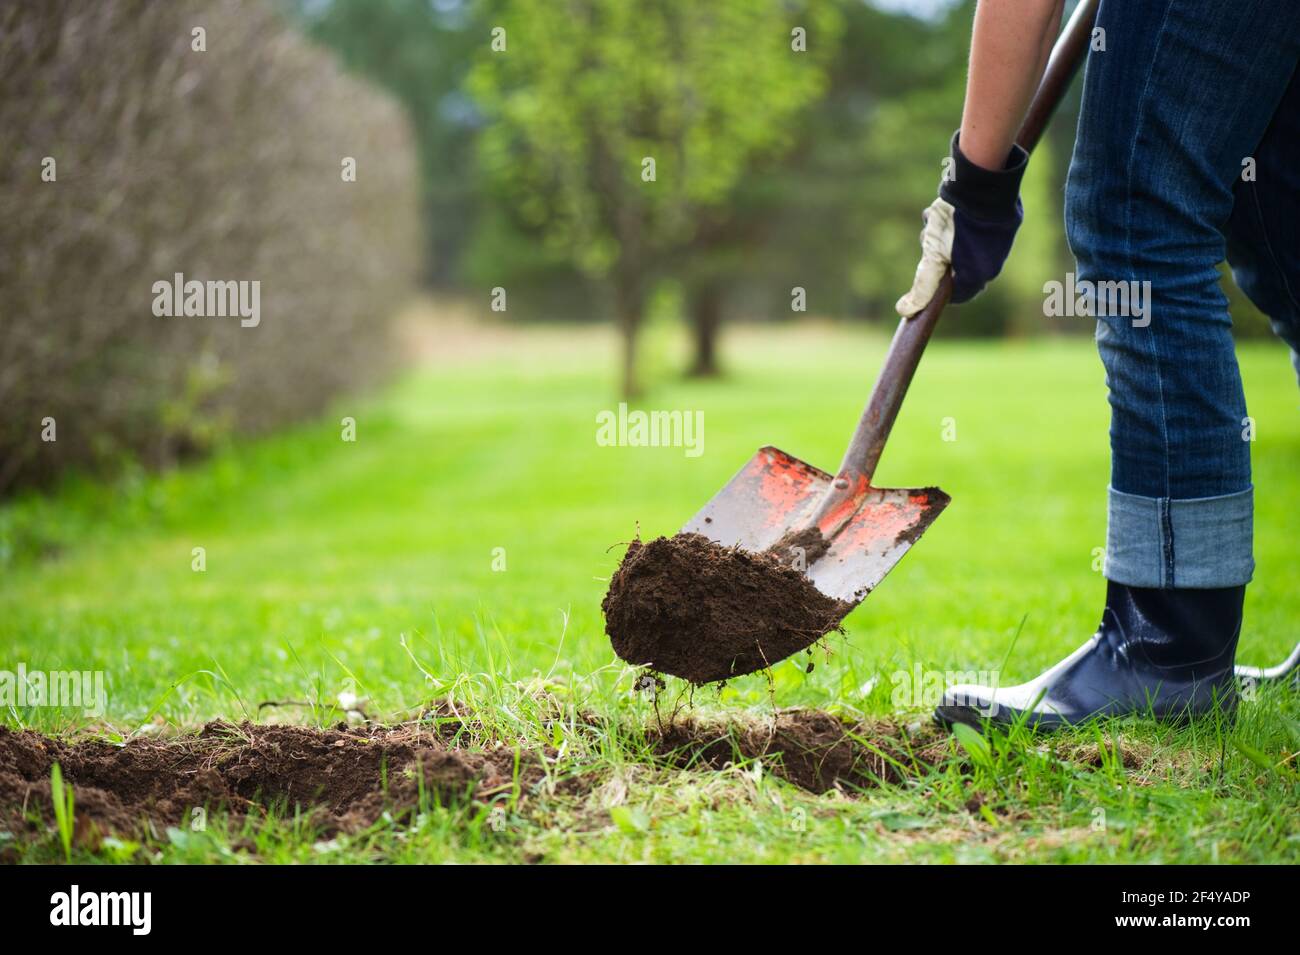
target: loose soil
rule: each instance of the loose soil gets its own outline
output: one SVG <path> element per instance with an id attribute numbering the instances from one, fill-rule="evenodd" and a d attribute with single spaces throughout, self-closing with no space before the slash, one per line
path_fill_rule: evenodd
<path id="1" fill-rule="evenodd" d="M 161 839 L 169 826 L 187 827 L 196 808 L 228 813 L 233 824 L 263 817 L 272 809 L 305 814 L 323 835 L 366 829 L 387 815 L 400 821 L 431 801 L 448 806 L 483 804 L 517 791 L 521 805 L 551 797 L 582 799 L 596 792 L 604 774 L 599 766 L 548 774 L 556 751 L 491 743 L 471 749 L 464 741 L 492 739 L 484 725 L 441 702 L 413 722 L 387 727 L 338 725 L 335 729 L 212 722 L 196 734 L 171 737 L 139 737 L 120 745 L 94 739 L 68 740 L 0 727 L 0 830 L 21 839 L 44 838 L 55 826 L 49 774 L 56 761 L 75 792 L 75 843 L 93 848 L 108 834 Z M 723 770 L 760 761 L 765 771 L 812 793 L 838 792 L 848 795 L 918 777 L 953 757 L 950 736 L 929 722 L 906 728 L 890 718 L 853 722 L 823 711 L 788 708 L 767 716 L 687 716 L 643 730 L 629 728 L 628 752 L 662 768 Z M 1097 748 L 1084 745 L 1056 752 L 1056 757 L 1090 767 L 1103 763 Z M 611 729 L 605 720 L 577 713 L 578 731 L 599 735 Z M 1126 743 L 1122 757 L 1125 770 L 1141 768 L 1150 758 Z"/>
<path id="2" fill-rule="evenodd" d="M 602 605 L 611 644 L 619 658 L 700 685 L 761 670 L 811 645 L 832 630 L 843 632 L 838 623 L 854 605 L 822 595 L 803 573 L 788 563 L 790 541 L 783 551 L 756 553 L 721 546 L 698 534 L 680 534 L 671 538 L 661 537 L 646 543 L 633 540 L 613 578 Z M 811 563 L 816 546 L 805 546 L 806 562 Z M 814 545 L 818 542 L 803 541 L 795 546 Z"/>
<path id="3" fill-rule="evenodd" d="M 853 724 L 824 711 L 795 709 L 778 711 L 773 717 L 748 721 L 679 720 L 651 734 L 656 752 L 671 764 L 684 768 L 703 765 L 715 770 L 743 762 L 761 760 L 769 771 L 810 792 L 821 793 L 836 789 L 850 793 L 917 776 L 946 758 L 948 751 L 947 736 L 932 727 L 925 727 L 914 737 L 901 727 L 889 722 Z"/>
<path id="4" fill-rule="evenodd" d="M 137 738 L 120 745 L 97 741 L 72 742 L 0 727 L 0 827 L 15 833 L 53 823 L 50 777 L 52 764 L 58 762 L 65 780 L 74 786 L 77 839 L 91 842 L 108 833 L 159 835 L 169 826 L 187 826 L 194 808 L 224 809 L 236 818 L 264 814 L 269 806 L 306 810 L 324 832 L 349 831 L 371 825 L 387 812 L 397 818 L 418 808 L 422 789 L 426 800 L 448 805 L 487 801 L 512 789 L 515 767 L 513 747 L 480 752 L 450 746 L 438 733 L 418 727 L 316 729 L 307 727 L 213 722 L 196 735 L 169 738 Z M 524 797 L 547 785 L 542 754 L 522 754 L 518 779 Z"/>
<path id="5" fill-rule="evenodd" d="M 797 569 L 805 569 L 821 558 L 830 548 L 831 542 L 824 537 L 818 527 L 814 526 L 788 532 L 775 544 L 766 551 L 787 566 Z"/>
<path id="6" fill-rule="evenodd" d="M 475 750 L 457 747 L 454 739 L 476 727 L 451 718 L 385 728 L 340 726 L 335 729 L 213 722 L 194 735 L 136 738 L 120 745 L 93 739 L 74 741 L 0 727 L 0 831 L 29 837 L 48 832 L 55 824 L 49 775 L 55 761 L 74 792 L 75 842 L 93 848 L 108 834 L 160 839 L 169 827 L 188 827 L 195 809 L 226 812 L 234 823 L 266 815 L 271 808 L 306 814 L 324 835 L 363 830 L 387 813 L 397 820 L 417 810 L 423 800 L 451 806 L 485 802 L 511 792 L 517 779 L 521 801 L 544 795 L 581 796 L 595 787 L 599 773 L 556 779 L 547 775 L 544 765 L 555 753 L 524 750 L 519 755 L 517 777 L 515 747 Z M 647 731 L 655 763 L 676 769 L 717 768 L 761 758 L 768 771 L 812 792 L 852 791 L 899 780 L 940 758 L 939 737 L 927 738 L 925 747 L 893 725 L 854 726 L 821 711 L 786 710 L 767 718 L 732 721 L 685 719 Z"/>

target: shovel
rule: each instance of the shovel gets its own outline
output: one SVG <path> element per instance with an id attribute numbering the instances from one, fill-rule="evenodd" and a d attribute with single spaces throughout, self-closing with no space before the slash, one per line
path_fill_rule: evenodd
<path id="1" fill-rule="evenodd" d="M 899 489 L 874 487 L 871 479 L 924 349 L 951 294 L 950 272 L 928 305 L 916 315 L 901 320 L 888 351 L 884 365 L 838 471 L 833 475 L 771 446 L 764 447 L 683 527 L 682 533 L 698 533 L 720 544 L 760 553 L 780 543 L 779 553 L 805 574 L 822 594 L 842 602 L 840 620 L 869 594 L 948 505 L 950 497 L 937 487 Z M 1033 149 L 1070 82 L 1088 47 L 1099 0 L 1084 0 L 1077 8 L 1056 44 L 1016 142 L 1028 151 Z"/>

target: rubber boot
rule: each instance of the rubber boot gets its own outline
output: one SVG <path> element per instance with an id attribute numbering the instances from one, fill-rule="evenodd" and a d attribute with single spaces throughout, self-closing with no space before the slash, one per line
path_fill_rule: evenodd
<path id="1" fill-rule="evenodd" d="M 947 689 L 934 717 L 946 726 L 958 721 L 978 728 L 984 721 L 1003 726 L 1018 723 L 1045 731 L 1082 723 L 1094 717 L 1143 715 L 1178 722 L 1217 711 L 1234 714 L 1238 695 L 1233 668 L 1242 619 L 1245 586 L 1214 589 L 1151 589 L 1108 582 L 1106 605 L 1099 628 L 1090 641 L 1031 682 L 1003 688 L 958 684 Z"/>

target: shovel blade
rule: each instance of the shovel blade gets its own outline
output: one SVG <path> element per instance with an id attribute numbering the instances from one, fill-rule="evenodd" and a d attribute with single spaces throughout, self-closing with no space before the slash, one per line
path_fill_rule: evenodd
<path id="1" fill-rule="evenodd" d="M 698 533 L 722 545 L 760 552 L 777 543 L 788 532 L 810 526 L 819 505 L 830 488 L 834 476 L 771 446 L 763 447 L 681 530 L 685 533 Z M 858 494 L 853 516 L 836 532 L 827 551 L 804 569 L 807 576 L 822 593 L 856 607 L 886 575 L 949 503 L 949 496 L 936 487 L 908 489 L 866 487 Z"/>

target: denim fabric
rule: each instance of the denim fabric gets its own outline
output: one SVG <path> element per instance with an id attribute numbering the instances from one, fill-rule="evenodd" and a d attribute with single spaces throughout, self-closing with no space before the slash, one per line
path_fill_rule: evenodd
<path id="1" fill-rule="evenodd" d="M 1128 585 L 1146 587 L 1219 588 L 1223 579 L 1235 579 L 1238 585 L 1249 581 L 1254 567 L 1251 553 L 1253 497 L 1252 490 L 1217 497 L 1175 500 L 1124 494 L 1111 487 L 1109 495 L 1107 544 L 1103 570 L 1108 579 L 1120 582 L 1128 578 L 1140 578 L 1150 583 Z M 1235 545 L 1224 549 L 1222 541 L 1233 541 Z"/>
<path id="2" fill-rule="evenodd" d="M 1294 348 L 1300 344 L 1300 79 L 1300 12 L 1293 0 L 1102 0 L 1097 24 L 1104 32 L 1105 49 L 1089 52 L 1078 135 L 1067 187 L 1067 232 L 1080 280 L 1148 290 L 1143 315 L 1097 308 L 1097 340 L 1110 392 L 1112 465 L 1106 574 L 1116 582 L 1139 587 L 1226 587 L 1246 583 L 1253 569 L 1250 513 L 1251 476 L 1245 402 L 1217 266 L 1229 256 L 1241 286 Z M 1255 182 L 1242 181 L 1252 159 Z"/>

